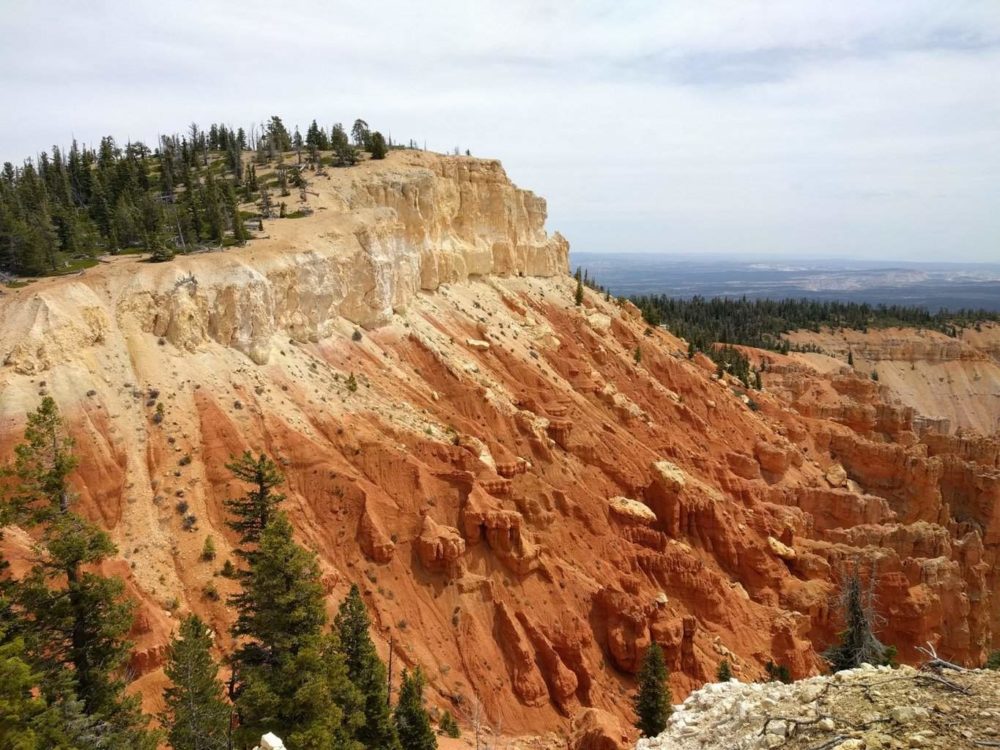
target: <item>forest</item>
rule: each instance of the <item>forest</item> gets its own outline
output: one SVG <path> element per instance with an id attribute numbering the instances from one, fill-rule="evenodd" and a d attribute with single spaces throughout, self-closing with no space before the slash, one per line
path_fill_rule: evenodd
<path id="1" fill-rule="evenodd" d="M 809 330 L 817 332 L 823 327 L 859 330 L 899 326 L 938 331 L 954 337 L 964 328 L 974 327 L 983 322 L 1000 322 L 1000 312 L 966 309 L 931 313 L 923 307 L 796 299 L 705 298 L 696 296 L 689 299 L 659 295 L 644 295 L 630 298 L 650 325 L 662 325 L 678 336 L 687 340 L 693 349 L 708 351 L 717 344 L 744 345 L 787 353 L 791 347 L 782 335 L 795 330 Z"/>
<path id="2" fill-rule="evenodd" d="M 99 255 L 134 252 L 149 253 L 151 261 L 167 261 L 175 254 L 247 242 L 251 229 L 262 227 L 263 219 L 285 216 L 285 205 L 280 199 L 290 195 L 293 188 L 305 192 L 309 179 L 329 167 L 351 167 L 366 153 L 373 159 L 383 159 L 389 149 L 398 147 L 358 118 L 349 132 L 339 122 L 327 130 L 312 121 L 303 137 L 297 126 L 290 132 L 278 115 L 246 129 L 213 123 L 207 130 L 191 123 L 186 133 L 160 137 L 154 148 L 137 141 L 119 145 L 112 136 L 103 137 L 96 147 L 81 146 L 74 140 L 68 151 L 55 146 L 18 166 L 6 161 L 0 171 L 0 274 L 14 277 L 70 273 L 94 264 Z M 258 167 L 275 166 L 266 179 L 257 175 Z"/>
<path id="3" fill-rule="evenodd" d="M 128 690 L 130 641 L 136 609 L 121 578 L 103 573 L 102 564 L 118 552 L 109 535 L 75 510 L 76 498 L 70 479 L 79 463 L 54 399 L 46 397 L 31 415 L 11 463 L 0 467 L 0 535 L 15 525 L 31 534 L 34 548 L 26 558 L 31 567 L 16 576 L 0 551 L 0 747 L 21 750 L 154 750 L 165 742 L 174 750 L 228 750 L 254 747 L 265 732 L 274 732 L 295 750 L 434 750 L 437 733 L 458 736 L 458 725 L 448 710 L 438 716 L 436 729 L 423 702 L 424 678 L 419 668 L 403 671 L 397 689 L 370 636 L 370 618 L 358 587 L 352 585 L 331 624 L 328 620 L 320 568 L 316 554 L 295 541 L 292 523 L 281 507 L 283 477 L 274 461 L 264 454 L 234 456 L 226 466 L 246 488 L 244 495 L 224 501 L 237 561 L 226 559 L 219 574 L 237 580 L 240 590 L 227 602 L 236 615 L 226 642 L 195 614 L 178 612 L 179 626 L 171 642 L 164 671 L 169 683 L 163 694 L 164 711 L 155 717 L 144 714 L 139 696 Z M 203 561 L 215 561 L 216 547 L 209 535 L 201 555 Z M 220 598 L 211 583 L 202 595 Z"/>

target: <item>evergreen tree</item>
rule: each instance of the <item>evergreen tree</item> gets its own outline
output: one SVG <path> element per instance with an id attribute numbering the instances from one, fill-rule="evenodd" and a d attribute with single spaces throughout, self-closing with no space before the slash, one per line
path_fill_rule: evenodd
<path id="1" fill-rule="evenodd" d="M 40 528 L 40 545 L 45 551 L 21 580 L 6 587 L 10 602 L 6 607 L 32 661 L 45 676 L 45 683 L 55 701 L 68 705 L 79 698 L 84 713 L 99 722 L 106 738 L 137 749 L 154 748 L 157 738 L 145 730 L 146 720 L 140 713 L 138 696 L 127 696 L 121 674 L 130 645 L 125 639 L 132 625 L 132 605 L 123 597 L 124 585 L 120 579 L 105 577 L 92 570 L 116 551 L 108 535 L 71 510 L 75 498 L 68 480 L 77 462 L 54 400 L 46 396 L 36 411 L 29 415 L 23 442 L 15 448 L 15 464 L 4 472 L 14 481 L 8 493 L 8 514 L 21 525 Z"/>
<path id="2" fill-rule="evenodd" d="M 386 670 L 369 635 L 370 620 L 357 585 L 352 585 L 349 594 L 341 604 L 335 620 L 335 628 L 339 636 L 340 646 L 345 658 L 348 676 L 363 696 L 365 721 L 354 737 L 366 747 L 384 750 L 399 750 L 399 742 L 390 712 Z"/>
<path id="3" fill-rule="evenodd" d="M 278 505 L 285 499 L 284 495 L 273 490 L 283 484 L 284 479 L 276 464 L 263 453 L 256 458 L 247 450 L 239 457 L 233 459 L 225 465 L 236 478 L 253 486 L 240 498 L 224 500 L 224 507 L 233 518 L 226 522 L 228 526 L 239 534 L 239 542 L 244 547 L 236 552 L 244 557 L 250 556 L 245 546 L 257 544 L 262 532 L 273 516 Z"/>
<path id="4" fill-rule="evenodd" d="M 336 155 L 340 166 L 349 166 L 357 163 L 357 151 L 350 143 L 346 132 L 341 124 L 338 123 L 333 126 L 331 136 L 331 147 Z"/>
<path id="5" fill-rule="evenodd" d="M 667 719 L 673 710 L 670 701 L 670 689 L 667 682 L 668 674 L 661 648 L 654 642 L 647 649 L 639 675 L 639 690 L 634 701 L 634 709 L 637 716 L 636 726 L 645 737 L 653 737 L 659 734 L 665 729 Z"/>
<path id="6" fill-rule="evenodd" d="M 376 160 L 380 160 L 385 158 L 388 152 L 388 148 L 384 136 L 378 131 L 371 134 L 371 150 L 372 158 Z"/>
<path id="7" fill-rule="evenodd" d="M 718 666 L 716 677 L 718 682 L 727 682 L 731 680 L 733 676 L 729 662 L 725 659 L 723 659 Z"/>
<path id="8" fill-rule="evenodd" d="M 398 702 L 393 713 L 401 750 L 435 750 L 437 742 L 428 714 L 423 704 L 424 677 L 419 667 L 413 673 L 403 672 Z"/>
<path id="9" fill-rule="evenodd" d="M 316 556 L 293 542 L 291 525 L 284 513 L 276 512 L 259 537 L 259 547 L 243 580 L 243 595 L 239 597 L 233 634 L 241 641 L 231 661 L 238 680 L 236 704 L 240 720 L 239 736 L 247 742 L 268 731 L 281 731 L 289 746 L 306 750 L 327 750 L 331 748 L 360 748 L 351 737 L 363 723 L 362 698 L 350 680 L 336 637 L 322 634 L 326 621 L 323 588 Z"/>
<path id="10" fill-rule="evenodd" d="M 633 352 L 633 359 L 635 364 L 637 365 L 641 364 L 642 358 L 642 353 L 641 349 L 638 345 Z"/>
<path id="11" fill-rule="evenodd" d="M 58 676 L 62 686 L 57 690 L 33 664 L 22 637 L 8 637 L 4 627 L 0 625 L 0 747 L 16 750 L 84 750 L 110 748 L 108 741 L 101 738 L 95 719 L 84 716 L 81 703 L 73 698 L 71 691 L 64 688 L 69 673 Z M 60 693 L 71 696 L 63 700 L 51 697 Z"/>
<path id="12" fill-rule="evenodd" d="M 439 731 L 450 738 L 457 738 L 461 736 L 461 731 L 454 717 L 449 710 L 445 710 L 442 714 L 439 721 Z"/>
<path id="13" fill-rule="evenodd" d="M 167 728 L 167 736 L 172 750 L 222 750 L 227 747 L 228 732 L 230 723 L 230 708 L 224 700 L 222 686 L 217 679 L 218 667 L 211 654 L 212 639 L 205 623 L 192 613 L 182 621 L 179 634 L 171 643 L 168 661 L 164 670 L 172 685 L 164 690 L 165 710 L 160 722 Z"/>
<path id="14" fill-rule="evenodd" d="M 581 306 L 584 298 L 584 293 L 582 277 L 580 268 L 578 268 L 575 275 L 576 280 L 575 303 L 576 306 Z"/>
<path id="15" fill-rule="evenodd" d="M 847 362 L 849 366 L 853 368 L 854 364 L 853 352 L 849 349 L 848 355 Z"/>
<path id="16" fill-rule="evenodd" d="M 371 135 L 368 124 L 362 119 L 358 118 L 353 124 L 351 132 L 354 143 L 359 149 L 370 150 L 371 140 Z"/>

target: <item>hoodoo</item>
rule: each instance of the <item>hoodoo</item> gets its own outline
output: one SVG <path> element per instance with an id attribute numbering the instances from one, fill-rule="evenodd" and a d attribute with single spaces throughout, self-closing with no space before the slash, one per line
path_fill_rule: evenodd
<path id="1" fill-rule="evenodd" d="M 800 679 L 825 669 L 819 655 L 842 628 L 832 601 L 848 567 L 875 573 L 883 642 L 896 646 L 902 662 L 919 661 L 917 647 L 931 640 L 943 659 L 978 666 L 1000 636 L 1000 451 L 996 439 L 927 428 L 916 396 L 903 399 L 847 368 L 819 367 L 805 356 L 746 350 L 756 365 L 766 361 L 760 390 L 748 388 L 663 328 L 647 326 L 634 306 L 586 288 L 578 306 L 566 239 L 545 231 L 546 201 L 512 184 L 497 161 L 394 149 L 387 157 L 313 179 L 300 217 L 270 220 L 250 244 L 149 265 L 130 255 L 109 258 L 78 276 L 42 279 L 0 295 L 0 443 L 6 460 L 23 433 L 26 415 L 47 395 L 55 399 L 74 439 L 80 466 L 71 477 L 81 512 L 109 531 L 120 552 L 106 568 L 126 577 L 128 594 L 142 604 L 132 635 L 134 686 L 151 710 L 159 707 L 166 645 L 186 612 L 199 613 L 227 649 L 235 579 L 219 574 L 237 546 L 222 501 L 243 492 L 224 465 L 242 451 L 267 452 L 284 476 L 285 507 L 301 544 L 317 553 L 329 612 L 356 583 L 371 613 L 377 649 L 411 671 L 420 667 L 429 705 L 467 723 L 473 712 L 494 731 L 574 734 L 589 748 L 629 739 L 635 674 L 650 642 L 662 647 L 675 701 L 712 680 L 724 659 L 739 680 L 756 681 L 770 662 Z M 9 528 L 2 541 L 15 575 L 29 564 L 31 537 Z"/>

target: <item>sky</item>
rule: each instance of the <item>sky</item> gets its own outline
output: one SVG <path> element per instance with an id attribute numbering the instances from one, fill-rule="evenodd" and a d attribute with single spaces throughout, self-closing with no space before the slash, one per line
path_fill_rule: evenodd
<path id="1" fill-rule="evenodd" d="M 500 158 L 514 182 L 548 199 L 550 229 L 559 229 L 579 251 L 986 261 L 1000 260 L 1000 0 L 774 0 L 601 1 L 499 0 L 195 2 L 0 0 L 0 161 L 17 161 L 73 139 L 94 144 L 104 134 L 154 143 L 158 133 L 183 132 L 190 122 L 248 125 L 278 113 L 288 125 L 351 123 L 358 116 L 402 143 L 411 138 L 433 150 L 470 149 L 473 155 Z"/>

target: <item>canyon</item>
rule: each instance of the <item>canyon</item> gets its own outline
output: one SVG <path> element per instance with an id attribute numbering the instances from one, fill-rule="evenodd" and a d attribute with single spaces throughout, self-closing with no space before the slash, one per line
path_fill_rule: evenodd
<path id="1" fill-rule="evenodd" d="M 497 161 L 394 150 L 386 160 L 333 171 L 312 184 L 307 217 L 271 221 L 249 245 L 150 265 L 133 256 L 110 258 L 79 276 L 38 280 L 0 296 L 0 459 L 6 460 L 22 434 L 26 413 L 50 394 L 66 418 L 80 461 L 74 480 L 82 512 L 111 531 L 120 552 L 108 571 L 122 575 L 140 608 L 132 636 L 134 684 L 152 711 L 160 704 L 164 648 L 184 612 L 196 611 L 213 625 L 222 651 L 231 645 L 226 597 L 236 584 L 218 573 L 236 541 L 226 526 L 222 501 L 242 491 L 224 465 L 244 449 L 271 455 L 285 472 L 285 504 L 300 541 L 319 554 L 331 612 L 354 582 L 363 588 L 381 653 L 428 675 L 430 705 L 451 710 L 466 727 L 478 704 L 496 733 L 570 735 L 578 748 L 610 747 L 633 739 L 630 702 L 640 658 L 652 640 L 664 647 L 675 701 L 712 680 L 723 658 L 741 681 L 760 679 L 769 660 L 786 666 L 797 679 L 825 671 L 820 655 L 840 628 L 833 602 L 841 575 L 854 567 L 875 578 L 882 641 L 898 646 L 901 661 L 919 662 L 917 648 L 930 640 L 943 658 L 978 666 L 1000 637 L 1000 436 L 993 432 L 1000 384 L 1000 327 L 987 325 L 957 341 L 924 332 L 792 334 L 797 343 L 817 343 L 825 354 L 746 352 L 762 372 L 763 390 L 749 390 L 666 330 L 648 327 L 632 304 L 588 291 L 576 306 L 565 238 L 545 231 L 546 201 L 513 185 Z M 31 538 L 10 528 L 2 542 L 16 574 L 30 553 Z M 199 558 L 206 535 L 215 540 L 217 560 Z"/>

